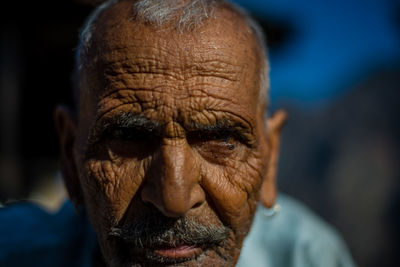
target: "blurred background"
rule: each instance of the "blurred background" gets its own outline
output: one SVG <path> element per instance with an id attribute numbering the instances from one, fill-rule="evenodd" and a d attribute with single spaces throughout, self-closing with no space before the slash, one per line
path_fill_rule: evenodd
<path id="1" fill-rule="evenodd" d="M 279 189 L 300 200 L 337 228 L 343 236 L 359 266 L 400 266 L 397 243 L 400 238 L 400 128 L 399 124 L 400 110 L 399 100 L 400 92 L 400 0 L 236 0 L 237 3 L 245 7 L 259 20 L 266 33 L 270 50 L 271 72 L 271 111 L 282 107 L 289 112 L 289 120 L 283 133 L 279 178 Z M 0 16 L 0 202 L 5 203 L 21 199 L 34 200 L 50 211 L 56 210 L 65 198 L 59 172 L 57 140 L 53 122 L 53 109 L 57 103 L 72 104 L 70 77 L 79 28 L 91 9 L 90 0 L 60 1 L 43 0 L 39 1 L 3 1 Z"/>

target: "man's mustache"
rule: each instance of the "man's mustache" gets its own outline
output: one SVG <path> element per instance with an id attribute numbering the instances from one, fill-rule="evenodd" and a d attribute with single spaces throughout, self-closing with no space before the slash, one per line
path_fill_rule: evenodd
<path id="1" fill-rule="evenodd" d="M 109 233 L 110 236 L 121 238 L 126 242 L 131 244 L 139 248 L 150 248 L 177 247 L 183 245 L 189 245 L 205 247 L 211 247 L 219 244 L 229 237 L 230 228 L 226 226 L 218 226 L 210 224 L 203 224 L 189 218 L 169 218 L 162 215 L 157 215 L 153 214 L 143 218 L 137 219 L 120 227 L 113 227 Z"/>

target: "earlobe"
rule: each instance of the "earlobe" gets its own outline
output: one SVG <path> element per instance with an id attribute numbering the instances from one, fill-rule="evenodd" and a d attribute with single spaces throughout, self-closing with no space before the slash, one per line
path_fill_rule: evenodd
<path id="1" fill-rule="evenodd" d="M 61 158 L 61 169 L 65 185 L 67 189 L 70 199 L 74 202 L 75 206 L 83 205 L 83 201 L 81 189 L 74 158 L 74 146 L 76 138 L 76 124 L 72 110 L 68 106 L 60 105 L 55 108 L 54 114 L 54 120 L 57 131 L 59 137 L 59 141 Z"/>
<path id="2" fill-rule="evenodd" d="M 276 185 L 276 179 L 278 163 L 280 142 L 280 137 L 281 131 L 287 119 L 287 113 L 282 110 L 277 110 L 271 117 L 267 119 L 266 125 L 267 133 L 267 140 L 269 148 L 269 154 L 267 160 L 267 172 L 262 185 L 260 195 L 260 200 L 263 205 L 268 208 L 272 208 L 275 202 L 277 192 Z"/>

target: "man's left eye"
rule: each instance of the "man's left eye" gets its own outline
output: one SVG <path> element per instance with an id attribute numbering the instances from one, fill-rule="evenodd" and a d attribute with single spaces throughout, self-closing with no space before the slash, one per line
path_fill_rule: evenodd
<path id="1" fill-rule="evenodd" d="M 221 143 L 222 141 L 223 145 L 225 145 L 227 149 L 232 150 L 236 149 L 235 148 L 235 141 L 233 137 L 229 135 L 226 136 L 221 139 Z"/>
<path id="2" fill-rule="evenodd" d="M 217 135 L 219 136 L 211 135 L 189 138 L 188 140 L 192 147 L 198 151 L 204 158 L 208 160 L 219 164 L 224 162 L 233 155 L 239 152 L 241 150 L 238 150 L 240 143 L 233 135 L 226 135 Z"/>

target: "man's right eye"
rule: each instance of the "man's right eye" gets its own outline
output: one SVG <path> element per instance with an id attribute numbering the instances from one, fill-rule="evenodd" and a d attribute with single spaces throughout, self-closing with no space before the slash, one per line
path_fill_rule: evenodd
<path id="1" fill-rule="evenodd" d="M 108 135 L 111 139 L 114 139 L 126 141 L 134 139 L 138 136 L 137 132 L 133 129 L 127 128 L 120 127 L 122 128 L 116 128 L 110 131 Z"/>
<path id="2" fill-rule="evenodd" d="M 134 128 L 126 127 L 118 127 L 110 130 L 106 135 L 107 145 L 110 150 L 119 155 L 127 157 L 143 157 L 154 152 L 157 147 L 159 143 L 159 139 L 154 133 Z"/>
<path id="3" fill-rule="evenodd" d="M 152 133 L 147 132 L 133 128 L 127 127 L 119 127 L 111 130 L 107 135 L 109 139 L 117 141 L 124 141 L 137 142 L 144 143 L 150 141 L 154 141 L 155 138 Z"/>

